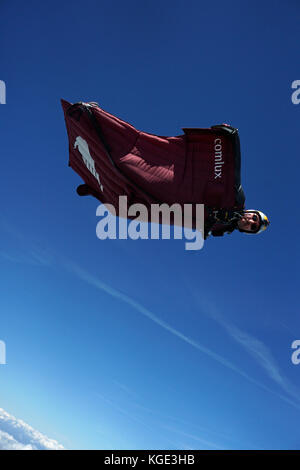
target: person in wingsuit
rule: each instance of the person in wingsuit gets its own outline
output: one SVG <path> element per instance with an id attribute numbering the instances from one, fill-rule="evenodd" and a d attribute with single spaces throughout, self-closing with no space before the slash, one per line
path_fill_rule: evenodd
<path id="1" fill-rule="evenodd" d="M 241 165 L 240 142 L 237 129 L 227 124 L 216 125 L 209 128 L 183 128 L 184 134 L 172 137 L 160 136 L 140 131 L 128 123 L 105 111 L 96 102 L 71 104 L 62 99 L 62 103 L 69 140 L 69 164 L 85 182 L 76 189 L 79 196 L 92 195 L 104 204 L 108 203 L 114 206 L 118 216 L 118 197 L 124 195 L 128 196 L 128 204 L 141 203 L 150 208 L 151 204 L 204 204 L 204 238 L 231 233 L 235 230 L 246 233 L 259 234 L 268 227 L 270 221 L 262 211 L 245 209 L 245 196 L 241 184 Z"/>

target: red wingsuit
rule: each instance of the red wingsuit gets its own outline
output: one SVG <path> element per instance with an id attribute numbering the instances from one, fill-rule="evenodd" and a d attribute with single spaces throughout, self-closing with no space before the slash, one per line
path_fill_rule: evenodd
<path id="1" fill-rule="evenodd" d="M 211 209 L 243 210 L 245 199 L 240 181 L 240 144 L 237 129 L 225 124 L 203 129 L 197 128 L 183 128 L 184 134 L 172 137 L 158 136 L 137 130 L 133 126 L 101 109 L 97 103 L 77 103 L 73 105 L 63 100 L 62 102 L 69 139 L 69 165 L 81 176 L 85 183 L 86 193 L 92 194 L 103 203 L 113 204 L 118 214 L 118 197 L 125 194 L 128 198 L 128 205 L 138 202 L 149 207 L 151 203 L 196 203 L 205 205 L 205 217 L 208 221 Z"/>

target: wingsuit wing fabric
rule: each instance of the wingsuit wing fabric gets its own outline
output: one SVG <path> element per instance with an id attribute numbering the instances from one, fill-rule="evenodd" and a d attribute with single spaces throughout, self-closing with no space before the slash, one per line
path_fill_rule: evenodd
<path id="1" fill-rule="evenodd" d="M 84 181 L 89 188 L 89 192 L 103 203 L 113 204 L 118 210 L 118 197 L 124 195 L 128 196 L 128 204 L 143 203 L 148 206 L 152 203 L 192 203 L 204 204 L 206 208 L 242 209 L 244 205 L 244 198 L 240 183 L 240 144 L 237 129 L 225 124 L 204 128 L 183 128 L 184 134 L 178 136 L 168 137 L 159 136 L 137 130 L 133 126 L 101 109 L 97 103 L 80 103 L 72 104 L 62 100 L 62 104 L 69 140 L 69 164 Z"/>

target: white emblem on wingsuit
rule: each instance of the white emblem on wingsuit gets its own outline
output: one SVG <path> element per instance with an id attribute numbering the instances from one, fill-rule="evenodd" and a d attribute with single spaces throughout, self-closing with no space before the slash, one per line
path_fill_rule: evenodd
<path id="1" fill-rule="evenodd" d="M 96 170 L 95 165 L 94 159 L 90 156 L 89 148 L 87 143 L 82 137 L 78 136 L 75 141 L 74 145 L 74 149 L 78 148 L 78 150 L 81 154 L 83 161 L 85 165 L 91 173 L 97 180 L 99 184 L 101 191 L 103 191 L 103 186 L 101 183 L 99 175 Z"/>

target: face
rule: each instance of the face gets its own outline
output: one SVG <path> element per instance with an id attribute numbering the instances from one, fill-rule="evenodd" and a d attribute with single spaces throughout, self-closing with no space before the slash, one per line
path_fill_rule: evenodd
<path id="1" fill-rule="evenodd" d="M 258 229 L 260 225 L 260 218 L 256 213 L 250 212 L 248 213 L 244 213 L 242 217 L 238 222 L 238 226 L 239 228 L 248 232 L 256 232 Z"/>

